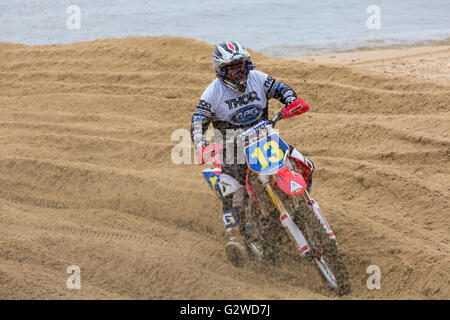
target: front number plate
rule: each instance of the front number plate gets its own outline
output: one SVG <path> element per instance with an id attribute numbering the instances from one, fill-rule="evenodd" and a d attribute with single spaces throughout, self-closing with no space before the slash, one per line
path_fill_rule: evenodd
<path id="1" fill-rule="evenodd" d="M 258 141 L 250 145 L 245 148 L 246 159 L 250 169 L 256 172 L 269 174 L 277 171 L 282 168 L 285 159 L 288 153 L 289 146 L 275 133 Z"/>

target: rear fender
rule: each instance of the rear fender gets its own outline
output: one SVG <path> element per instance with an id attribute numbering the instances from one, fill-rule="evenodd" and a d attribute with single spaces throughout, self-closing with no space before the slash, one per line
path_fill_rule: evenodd
<path id="1" fill-rule="evenodd" d="M 219 182 L 219 178 L 221 174 L 221 169 L 219 168 L 209 168 L 202 171 L 202 172 L 206 181 L 212 190 L 217 196 L 221 201 L 223 198 L 220 189 Z"/>
<path id="2" fill-rule="evenodd" d="M 306 190 L 307 186 L 303 177 L 299 174 L 291 171 L 287 168 L 283 168 L 276 173 L 272 176 L 272 180 L 275 185 L 285 193 L 288 195 L 300 195 Z"/>

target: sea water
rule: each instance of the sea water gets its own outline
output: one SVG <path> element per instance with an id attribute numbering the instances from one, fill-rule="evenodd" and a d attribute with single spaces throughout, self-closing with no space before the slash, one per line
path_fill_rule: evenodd
<path id="1" fill-rule="evenodd" d="M 376 47 L 406 46 L 437 43 L 450 44 L 450 0 L 271 0 L 159 0 L 131 0 L 127 1 L 111 0 L 13 0 L 0 0 L 0 41 L 34 45 L 78 42 L 106 38 L 120 38 L 132 36 L 150 36 L 165 35 L 189 37 L 205 41 L 212 44 L 226 40 L 236 39 L 245 46 L 270 55 L 287 56 L 321 53 L 328 53 Z"/>

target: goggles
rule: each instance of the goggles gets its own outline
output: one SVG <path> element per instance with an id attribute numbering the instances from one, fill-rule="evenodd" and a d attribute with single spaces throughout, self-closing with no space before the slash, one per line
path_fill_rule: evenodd
<path id="1" fill-rule="evenodd" d="M 223 77 L 229 80 L 233 80 L 245 77 L 248 73 L 250 69 L 249 66 L 252 63 L 248 61 L 243 61 L 230 65 L 228 65 L 222 68 L 223 72 Z"/>

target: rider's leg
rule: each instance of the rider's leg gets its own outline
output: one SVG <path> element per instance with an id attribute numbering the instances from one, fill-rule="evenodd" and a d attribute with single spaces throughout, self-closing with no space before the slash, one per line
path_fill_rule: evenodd
<path id="1" fill-rule="evenodd" d="M 243 165 L 230 165 L 222 164 L 222 173 L 219 179 L 219 186 L 220 186 L 223 198 L 223 220 L 227 233 L 228 241 L 225 246 L 225 250 L 228 257 L 232 262 L 238 264 L 245 257 L 246 251 L 243 237 L 241 233 L 241 228 L 244 224 L 243 220 L 244 218 L 245 178 L 245 172 L 243 178 L 241 171 L 247 168 L 237 168 Z"/>
<path id="2" fill-rule="evenodd" d="M 314 163 L 309 159 L 300 153 L 295 147 L 291 146 L 290 147 L 290 155 L 302 161 L 307 164 L 310 168 L 311 169 L 311 173 L 307 188 L 308 192 L 310 192 L 312 185 L 312 176 L 314 169 Z"/>

